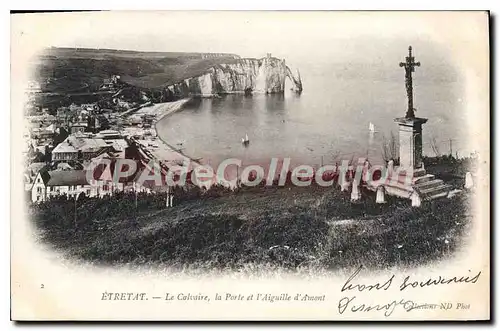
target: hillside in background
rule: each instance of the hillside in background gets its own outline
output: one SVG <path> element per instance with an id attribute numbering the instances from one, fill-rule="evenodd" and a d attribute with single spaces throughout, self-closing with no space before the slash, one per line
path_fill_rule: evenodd
<path id="1" fill-rule="evenodd" d="M 122 50 L 96 49 L 50 48 L 40 54 L 34 65 L 35 79 L 41 83 L 42 91 L 54 93 L 96 91 L 105 79 L 109 79 L 113 75 L 119 75 L 125 83 L 142 88 L 154 89 L 163 87 L 183 80 L 190 77 L 201 75 L 209 68 L 222 63 L 231 63 L 240 57 L 234 54 L 216 53 L 147 52 L 142 52 Z"/>

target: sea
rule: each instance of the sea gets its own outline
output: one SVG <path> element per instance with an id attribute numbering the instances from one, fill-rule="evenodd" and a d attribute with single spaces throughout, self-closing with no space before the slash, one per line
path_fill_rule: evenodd
<path id="1" fill-rule="evenodd" d="M 298 65 L 305 90 L 299 95 L 289 90 L 292 85 L 288 82 L 285 93 L 278 95 L 255 94 L 251 96 L 236 94 L 213 98 L 192 99 L 182 110 L 164 118 L 157 124 L 158 136 L 193 158 L 201 158 L 204 163 L 216 166 L 225 159 L 234 158 L 241 160 L 244 165 L 258 164 L 267 165 L 272 158 L 290 158 L 292 165 L 306 164 L 315 167 L 322 165 L 339 163 L 343 160 L 367 158 L 371 164 L 383 164 L 382 145 L 391 140 L 391 134 L 398 138 L 398 126 L 393 119 L 405 116 L 407 101 L 403 69 L 396 63 L 322 63 L 306 62 Z M 460 75 L 451 68 L 438 65 L 418 68 L 414 74 L 414 105 L 417 110 L 415 116 L 429 118 L 423 129 L 423 150 L 425 155 L 450 154 L 466 157 L 470 152 L 465 149 L 467 133 L 465 122 L 465 107 L 462 95 L 463 91 Z M 245 146 L 241 141 L 247 134 L 250 143 Z M 374 127 L 376 132 L 369 133 L 370 122 Z"/>

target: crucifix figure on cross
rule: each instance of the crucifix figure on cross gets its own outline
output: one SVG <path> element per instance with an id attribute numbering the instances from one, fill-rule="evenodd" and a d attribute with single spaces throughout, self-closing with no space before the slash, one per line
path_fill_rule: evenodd
<path id="1" fill-rule="evenodd" d="M 415 62 L 415 58 L 412 55 L 412 48 L 410 45 L 408 49 L 410 54 L 406 58 L 406 62 L 400 62 L 400 67 L 405 67 L 405 84 L 407 93 L 408 101 L 408 108 L 405 117 L 408 118 L 415 118 L 415 112 L 414 114 L 415 109 L 413 107 L 413 97 L 412 76 L 412 72 L 414 72 L 416 66 L 420 66 L 420 62 Z"/>

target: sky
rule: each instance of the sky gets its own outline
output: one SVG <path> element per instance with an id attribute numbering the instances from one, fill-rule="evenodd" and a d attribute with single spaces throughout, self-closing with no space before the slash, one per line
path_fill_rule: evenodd
<path id="1" fill-rule="evenodd" d="M 410 43 L 415 49 L 416 53 L 423 48 L 422 60 L 426 60 L 426 53 L 434 62 L 437 52 L 439 62 L 453 54 L 455 45 L 449 36 L 458 37 L 465 48 L 468 35 L 456 35 L 451 27 L 444 26 L 442 22 L 448 20 L 463 20 L 469 18 L 459 12 L 451 13 L 409 12 L 288 12 L 284 11 L 264 12 L 168 12 L 154 11 L 134 12 L 118 11 L 112 12 L 33 14 L 20 19 L 17 25 L 25 37 L 31 37 L 35 44 L 50 46 L 126 49 L 148 51 L 222 52 L 235 53 L 243 57 L 262 57 L 269 52 L 275 56 L 295 62 L 303 62 L 314 57 L 315 61 L 366 63 L 379 62 L 393 63 L 402 60 Z"/>

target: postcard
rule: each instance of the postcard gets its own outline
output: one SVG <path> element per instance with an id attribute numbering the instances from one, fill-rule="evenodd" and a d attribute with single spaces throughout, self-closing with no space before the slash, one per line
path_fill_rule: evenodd
<path id="1" fill-rule="evenodd" d="M 11 13 L 11 319 L 18 321 L 363 321 L 490 320 L 490 80 L 489 11 L 373 11 L 107 11 L 97 12 Z"/>

